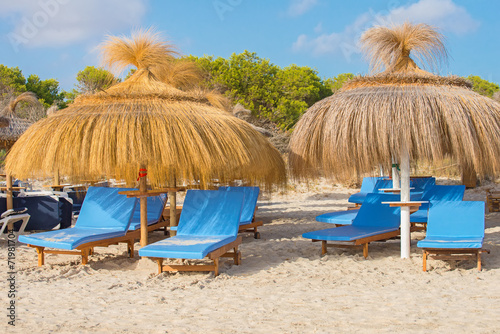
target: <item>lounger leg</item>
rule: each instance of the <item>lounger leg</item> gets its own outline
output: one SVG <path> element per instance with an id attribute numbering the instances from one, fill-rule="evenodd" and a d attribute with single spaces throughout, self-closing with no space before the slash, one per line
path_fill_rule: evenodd
<path id="1" fill-rule="evenodd" d="M 36 251 L 38 254 L 38 265 L 39 267 L 44 265 L 44 247 L 36 247 Z"/>
<path id="2" fill-rule="evenodd" d="M 242 252 L 238 251 L 238 247 L 236 247 L 233 249 L 234 253 L 234 261 L 235 265 L 240 265 L 241 261 L 241 253 Z"/>
<path id="3" fill-rule="evenodd" d="M 88 264 L 88 261 L 89 249 L 82 249 L 81 251 L 82 261 L 82 265 L 84 265 Z"/>
<path id="4" fill-rule="evenodd" d="M 127 250 L 129 254 L 129 256 L 130 258 L 134 258 L 134 240 L 128 240 L 127 243 Z"/>
<path id="5" fill-rule="evenodd" d="M 363 244 L 363 255 L 365 259 L 368 257 L 368 243 L 364 243 L 366 244 Z"/>
<path id="6" fill-rule="evenodd" d="M 219 259 L 218 257 L 213 260 L 214 262 L 214 277 L 218 276 L 219 272 Z"/>
<path id="7" fill-rule="evenodd" d="M 158 272 L 160 275 L 163 271 L 163 259 L 157 259 L 158 267 Z"/>
<path id="8" fill-rule="evenodd" d="M 327 253 L 327 241 L 322 241 L 322 246 L 321 255 L 323 255 Z"/>
<path id="9" fill-rule="evenodd" d="M 482 267 L 481 260 L 481 251 L 477 251 L 477 267 L 478 271 L 481 271 L 481 265 Z"/>
<path id="10" fill-rule="evenodd" d="M 424 250 L 423 253 L 423 271 L 426 272 L 427 256 L 428 255 L 427 251 Z"/>

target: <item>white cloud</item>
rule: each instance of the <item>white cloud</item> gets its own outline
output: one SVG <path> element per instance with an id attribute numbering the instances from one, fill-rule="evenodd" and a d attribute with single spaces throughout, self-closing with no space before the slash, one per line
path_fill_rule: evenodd
<path id="1" fill-rule="evenodd" d="M 312 8 L 317 4 L 317 0 L 292 0 L 287 11 L 287 14 L 292 17 L 294 17 L 301 16 Z"/>
<path id="2" fill-rule="evenodd" d="M 105 34 L 114 31 L 139 26 L 146 12 L 146 0 L 129 0 L 125 1 L 117 0 L 87 0 L 83 1 L 75 0 L 40 0 L 36 2 L 29 0 L 17 0 L 15 1 L 1 1 L 0 6 L 0 15 L 13 22 L 13 29 L 7 36 L 15 49 L 26 47 L 36 47 L 69 45 L 97 37 L 101 37 Z"/>
<path id="3" fill-rule="evenodd" d="M 479 22 L 473 19 L 464 7 L 458 6 L 451 0 L 421 0 L 416 3 L 406 6 L 399 7 L 392 10 L 387 17 L 386 20 L 397 23 L 401 23 L 405 21 L 420 22 L 426 23 L 440 28 L 444 31 L 447 31 L 459 35 L 467 33 L 476 30 L 479 26 Z"/>
<path id="4" fill-rule="evenodd" d="M 451 0 L 419 0 L 418 2 L 408 5 L 390 9 L 376 13 L 371 10 L 357 17 L 355 21 L 345 27 L 343 31 L 330 33 L 323 33 L 313 37 L 303 34 L 299 35 L 297 39 L 293 44 L 292 49 L 296 52 L 310 52 L 315 56 L 334 55 L 341 54 L 349 61 L 352 55 L 360 53 L 358 42 L 361 35 L 365 30 L 375 25 L 384 25 L 388 23 L 401 23 L 407 21 L 418 23 L 426 23 L 439 28 L 443 32 L 447 32 L 459 35 L 467 33 L 476 30 L 479 26 L 479 22 L 472 18 L 465 8 L 457 5 Z"/>
<path id="5" fill-rule="evenodd" d="M 322 22 L 319 22 L 315 28 L 314 27 L 314 32 L 319 34 L 320 33 L 323 31 L 323 27 Z"/>

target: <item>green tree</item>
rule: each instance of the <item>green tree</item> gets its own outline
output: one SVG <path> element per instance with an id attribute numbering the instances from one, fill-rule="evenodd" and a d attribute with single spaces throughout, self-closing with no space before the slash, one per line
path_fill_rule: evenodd
<path id="1" fill-rule="evenodd" d="M 492 98 L 494 93 L 500 90 L 500 89 L 499 85 L 488 81 L 483 79 L 478 76 L 469 75 L 469 76 L 465 78 L 470 81 L 473 85 L 472 90 L 482 95 Z"/>
<path id="2" fill-rule="evenodd" d="M 325 81 L 325 85 L 327 85 L 331 90 L 334 93 L 338 92 L 342 87 L 344 83 L 355 77 L 352 73 L 342 73 L 333 78 L 329 78 Z"/>
<path id="3" fill-rule="evenodd" d="M 0 64 L 0 85 L 4 87 L 8 87 L 12 88 L 15 92 L 26 92 L 26 80 L 21 70 L 17 67 L 10 68 L 4 65 Z"/>
<path id="4" fill-rule="evenodd" d="M 187 58 L 195 61 L 204 72 L 204 79 L 203 84 L 210 89 L 215 89 L 231 99 L 234 103 L 238 102 L 250 109 L 255 116 L 267 118 L 285 130 L 290 129 L 310 105 L 332 93 L 314 70 L 308 67 L 301 67 L 294 65 L 283 68 L 273 64 L 267 59 L 263 59 L 248 51 L 238 54 L 233 54 L 228 59 L 205 56 L 200 58 L 192 56 Z"/>
<path id="5" fill-rule="evenodd" d="M 117 83 L 120 82 L 120 79 L 115 77 L 112 73 L 102 68 L 98 68 L 93 66 L 88 66 L 83 70 L 78 72 L 76 79 L 78 80 L 76 85 L 77 91 L 81 94 L 92 94 L 102 90 L 104 90 Z"/>
<path id="6" fill-rule="evenodd" d="M 60 92 L 59 84 L 57 80 L 51 79 L 41 80 L 37 75 L 31 74 L 28 78 L 26 82 L 26 90 L 35 93 L 38 97 L 41 103 L 47 108 L 55 104 L 61 107 L 65 96 L 64 92 Z"/>
<path id="7" fill-rule="evenodd" d="M 35 93 L 42 104 L 47 108 L 56 103 L 60 107 L 64 107 L 64 92 L 60 91 L 58 80 L 53 79 L 41 80 L 37 75 L 32 74 L 26 79 L 18 67 L 14 67 L 10 68 L 0 64 L 0 93 L 7 93 L 16 95 L 28 91 Z"/>

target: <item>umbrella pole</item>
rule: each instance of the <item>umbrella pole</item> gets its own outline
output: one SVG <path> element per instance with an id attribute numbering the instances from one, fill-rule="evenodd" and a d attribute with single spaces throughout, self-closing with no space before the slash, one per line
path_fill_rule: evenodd
<path id="1" fill-rule="evenodd" d="M 168 195 L 170 202 L 170 227 L 178 226 L 177 225 L 177 219 L 176 198 L 176 193 L 177 192 L 173 191 L 168 193 Z M 172 176 L 171 183 L 171 187 L 175 188 L 176 186 L 176 180 L 175 176 Z M 174 236 L 176 235 L 176 231 L 174 231 L 170 230 L 170 236 Z"/>
<path id="2" fill-rule="evenodd" d="M 60 182 L 59 169 L 55 169 L 57 170 L 54 173 L 54 185 L 59 186 L 60 184 Z"/>
<path id="3" fill-rule="evenodd" d="M 148 236 L 147 213 L 147 197 L 140 197 L 140 211 L 141 235 L 140 244 L 142 248 L 148 244 Z M 140 193 L 147 193 L 147 178 L 146 167 L 142 166 L 139 171 L 139 187 Z"/>
<path id="4" fill-rule="evenodd" d="M 6 178 L 7 195 L 6 198 L 6 206 L 7 210 L 12 209 L 13 209 L 13 193 L 12 189 L 13 181 L 12 175 L 8 174 L 7 173 Z M 9 229 L 7 230 L 12 230 L 13 228 L 13 223 L 9 223 L 7 228 Z"/>
<path id="5" fill-rule="evenodd" d="M 393 188 L 395 189 L 399 189 L 401 188 L 400 181 L 400 176 L 397 167 L 397 163 L 396 159 L 392 158 L 392 170 Z"/>
<path id="6" fill-rule="evenodd" d="M 410 206 L 402 206 L 401 209 L 401 258 L 410 258 Z M 410 201 L 410 169 L 409 154 L 407 149 L 403 148 L 401 155 L 401 201 L 406 202 Z"/>

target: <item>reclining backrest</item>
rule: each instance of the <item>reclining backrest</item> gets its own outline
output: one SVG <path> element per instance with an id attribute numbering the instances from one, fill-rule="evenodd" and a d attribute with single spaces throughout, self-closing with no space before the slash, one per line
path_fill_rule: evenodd
<path id="1" fill-rule="evenodd" d="M 462 201 L 464 195 L 465 189 L 465 185 L 434 185 L 428 190 L 424 194 L 421 200 L 430 201 Z"/>
<path id="2" fill-rule="evenodd" d="M 374 191 L 375 187 L 376 184 L 378 180 L 383 179 L 380 177 L 364 177 L 362 182 L 360 192 L 363 193 L 370 193 Z"/>
<path id="3" fill-rule="evenodd" d="M 462 201 L 464 195 L 465 189 L 465 185 L 434 185 L 424 193 L 422 197 L 422 201 Z M 429 203 L 424 203 L 419 209 L 429 209 Z"/>
<path id="4" fill-rule="evenodd" d="M 161 194 L 157 196 L 147 197 L 147 216 L 148 220 L 159 220 L 165 206 L 167 198 L 167 194 Z M 133 220 L 140 220 L 140 205 L 137 205 L 133 216 Z"/>
<path id="5" fill-rule="evenodd" d="M 431 203 L 427 227 L 426 237 L 440 237 L 451 238 L 455 237 L 460 238 L 467 237 L 484 238 L 484 233 L 485 225 L 484 221 L 485 215 L 485 203 L 477 201 L 438 201 Z"/>
<path id="6" fill-rule="evenodd" d="M 258 198 L 260 189 L 257 187 L 219 187 L 219 191 L 239 191 L 244 193 L 244 203 L 240 219 L 240 223 L 248 223 L 252 221 L 257 203 Z"/>
<path id="7" fill-rule="evenodd" d="M 414 190 L 417 191 L 425 191 L 429 189 L 433 186 L 435 185 L 435 178 L 433 177 L 417 177 L 411 179 L 411 186 L 415 188 Z"/>
<path id="8" fill-rule="evenodd" d="M 383 191 L 378 190 L 381 189 L 393 188 L 393 181 L 390 179 L 379 179 L 376 183 L 372 192 L 373 193 L 383 193 Z"/>
<path id="9" fill-rule="evenodd" d="M 203 190 L 188 190 L 186 194 L 180 219 L 178 226 L 177 235 L 227 236 L 236 236 L 238 232 L 241 212 L 243 207 L 244 197 L 243 192 L 231 191 Z"/>
<path id="10" fill-rule="evenodd" d="M 380 202 L 400 201 L 400 196 L 397 194 L 368 194 L 352 224 L 354 226 L 371 226 L 392 227 L 396 227 L 400 225 L 400 207 L 391 207 L 387 204 L 383 204 Z"/>
<path id="11" fill-rule="evenodd" d="M 77 221 L 74 227 L 83 228 L 111 228 L 126 231 L 129 227 L 132 216 L 137 202 L 137 198 L 128 198 L 124 195 L 117 194 L 121 191 L 133 190 L 135 189 L 119 188 L 95 187 L 89 187 Z"/>

